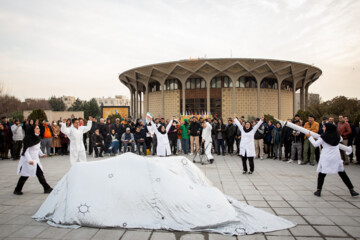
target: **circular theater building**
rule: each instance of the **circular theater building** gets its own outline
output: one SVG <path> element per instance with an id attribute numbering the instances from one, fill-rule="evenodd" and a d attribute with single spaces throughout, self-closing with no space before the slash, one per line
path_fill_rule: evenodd
<path id="1" fill-rule="evenodd" d="M 236 113 L 246 118 L 269 114 L 281 119 L 285 119 L 293 116 L 295 107 L 295 94 L 299 89 L 300 95 L 300 108 L 304 110 L 307 103 L 308 87 L 321 76 L 322 72 L 319 68 L 306 64 L 281 60 L 259 59 L 229 58 L 225 59 L 194 59 L 160 63 L 134 68 L 119 74 L 119 80 L 130 89 L 131 97 L 130 115 L 136 117 L 145 117 L 148 111 L 156 117 L 161 116 L 168 118 L 185 113 L 199 115 L 206 113 L 213 115 L 217 114 L 225 118 L 229 117 Z"/>

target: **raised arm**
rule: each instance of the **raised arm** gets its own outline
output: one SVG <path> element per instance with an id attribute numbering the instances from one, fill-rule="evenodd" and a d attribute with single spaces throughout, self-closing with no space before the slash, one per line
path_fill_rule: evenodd
<path id="1" fill-rule="evenodd" d="M 84 134 L 85 133 L 91 130 L 92 125 L 92 121 L 90 120 L 88 121 L 86 126 L 82 126 L 82 130 Z"/>
<path id="2" fill-rule="evenodd" d="M 243 127 L 237 118 L 234 118 L 234 122 L 236 126 L 241 130 L 239 131 L 243 131 Z"/>
<path id="3" fill-rule="evenodd" d="M 69 134 L 70 136 L 70 128 L 68 128 L 66 127 L 66 123 L 64 122 L 62 123 L 61 124 L 61 129 L 60 129 L 62 133 L 68 136 Z"/>
<path id="4" fill-rule="evenodd" d="M 157 128 L 155 122 L 151 121 L 150 123 L 151 125 L 151 129 L 154 134 L 155 134 L 159 133 Z"/>
<path id="5" fill-rule="evenodd" d="M 168 133 L 172 125 L 173 121 L 172 119 L 167 126 L 166 129 L 166 133 Z"/>
<path id="6" fill-rule="evenodd" d="M 261 119 L 254 127 L 253 130 L 255 133 L 259 127 L 260 127 L 263 122 Z"/>
<path id="7" fill-rule="evenodd" d="M 308 138 L 311 143 L 315 148 L 320 146 L 323 142 L 322 138 L 321 137 L 317 140 L 314 139 L 313 136 L 311 136 Z"/>

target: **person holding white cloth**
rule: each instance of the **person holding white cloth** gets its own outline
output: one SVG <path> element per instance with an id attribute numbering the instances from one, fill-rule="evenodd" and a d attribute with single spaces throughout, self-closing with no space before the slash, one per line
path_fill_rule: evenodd
<path id="1" fill-rule="evenodd" d="M 86 162 L 86 152 L 83 140 L 83 134 L 84 134 L 90 130 L 92 126 L 92 121 L 93 117 L 89 116 L 89 121 L 87 122 L 87 126 L 79 126 L 79 120 L 76 118 L 72 119 L 72 126 L 68 127 L 66 127 L 66 119 L 63 119 L 63 123 L 61 125 L 61 132 L 67 136 L 69 138 L 70 142 L 70 161 L 71 165 L 72 165 L 79 161 L 80 162 Z"/>
<path id="2" fill-rule="evenodd" d="M 321 153 L 317 169 L 318 175 L 317 191 L 313 193 L 320 198 L 322 189 L 322 188 L 326 174 L 331 174 L 338 173 L 341 178 L 350 191 L 351 196 L 356 196 L 360 193 L 355 192 L 353 188 L 354 188 L 351 182 L 344 169 L 344 164 L 341 157 L 340 153 L 339 144 L 342 140 L 337 130 L 336 126 L 330 123 L 323 124 L 323 134 L 316 141 L 310 134 L 306 135 L 311 143 L 315 148 L 321 145 L 323 146 Z"/>
<path id="3" fill-rule="evenodd" d="M 259 122 L 253 127 L 252 127 L 250 122 L 246 122 L 244 128 L 236 117 L 235 113 L 233 117 L 233 122 L 237 125 L 241 132 L 240 151 L 239 155 L 242 157 L 243 167 L 243 174 L 246 174 L 248 169 L 247 166 L 247 159 L 249 160 L 250 170 L 247 174 L 252 174 L 254 171 L 254 161 L 253 161 L 256 154 L 255 151 L 254 135 L 258 129 L 264 121 L 264 116 L 262 116 Z"/>
<path id="4" fill-rule="evenodd" d="M 204 120 L 202 123 L 203 130 L 202 131 L 202 143 L 204 143 L 205 153 L 211 165 L 214 161 L 214 159 L 211 153 L 212 143 L 212 135 L 211 137 L 212 128 L 211 124 Z"/>
<path id="5" fill-rule="evenodd" d="M 37 176 L 40 183 L 44 189 L 44 193 L 49 193 L 53 190 L 46 181 L 43 172 L 43 167 L 41 164 L 39 157 L 45 157 L 46 155 L 41 151 L 40 146 L 40 130 L 39 126 L 34 127 L 30 127 L 28 135 L 24 139 L 24 143 L 23 152 L 19 162 L 17 170 L 17 174 L 20 174 L 21 176 L 18 181 L 17 185 L 13 193 L 16 195 L 23 195 L 22 189 L 24 185 L 28 178 L 28 177 L 32 177 Z"/>

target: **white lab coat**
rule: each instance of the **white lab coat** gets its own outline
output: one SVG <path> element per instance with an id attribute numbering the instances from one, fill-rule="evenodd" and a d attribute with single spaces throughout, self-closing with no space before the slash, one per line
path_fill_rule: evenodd
<path id="1" fill-rule="evenodd" d="M 172 125 L 173 121 L 172 119 L 167 126 L 166 128 L 166 132 L 167 133 L 163 134 L 158 131 L 158 129 L 155 124 L 151 122 L 151 131 L 156 135 L 157 139 L 157 147 L 156 151 L 158 156 L 167 156 L 171 155 L 171 150 L 168 137 L 168 133 Z"/>
<path id="2" fill-rule="evenodd" d="M 254 136 L 257 130 L 261 125 L 264 122 L 261 120 L 253 127 L 251 131 L 247 132 L 245 132 L 242 126 L 238 120 L 238 119 L 235 118 L 234 123 L 237 125 L 241 132 L 240 151 L 239 155 L 244 156 L 246 155 L 248 157 L 255 157 L 256 154 L 255 151 Z"/>
<path id="3" fill-rule="evenodd" d="M 32 177 L 36 176 L 37 166 L 38 164 L 41 170 L 43 170 L 43 166 L 41 164 L 39 156 L 40 157 L 46 155 L 41 151 L 40 146 L 40 141 L 39 143 L 26 149 L 26 150 L 23 157 L 22 155 L 18 164 L 17 173 L 17 174 L 21 174 L 19 175 L 27 177 Z M 29 161 L 33 161 L 34 163 L 33 165 L 29 164 Z"/>
<path id="4" fill-rule="evenodd" d="M 61 124 L 61 132 L 63 132 L 69 138 L 70 142 L 70 161 L 71 165 L 72 165 L 78 161 L 82 162 L 86 162 L 86 153 L 83 141 L 83 134 L 87 132 L 91 129 L 92 125 L 92 121 L 88 121 L 87 126 L 79 126 L 78 129 L 77 129 L 71 125 L 71 127 L 66 127 L 66 124 L 62 123 Z"/>
<path id="5" fill-rule="evenodd" d="M 206 128 L 203 128 L 202 133 L 202 139 L 205 141 L 204 144 L 205 153 L 208 159 L 208 160 L 213 159 L 213 157 L 211 153 L 212 143 L 212 138 L 211 134 L 212 128 L 211 123 L 210 125 L 207 121 L 206 123 Z"/>
<path id="6" fill-rule="evenodd" d="M 315 148 L 320 146 L 321 145 L 323 146 L 317 168 L 317 172 L 322 172 L 320 173 L 328 174 L 342 172 L 344 171 L 344 167 L 343 162 L 341 158 L 340 152 L 339 145 L 335 146 L 330 145 L 325 142 L 321 137 L 317 140 L 315 140 L 312 136 L 308 139 Z M 342 137 L 341 140 L 342 142 Z"/>

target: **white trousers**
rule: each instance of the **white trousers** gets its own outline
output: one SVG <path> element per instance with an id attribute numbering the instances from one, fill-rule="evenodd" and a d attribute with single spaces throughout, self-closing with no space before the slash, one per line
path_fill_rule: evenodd
<path id="1" fill-rule="evenodd" d="M 211 153 L 212 143 L 212 141 L 206 141 L 205 139 L 204 145 L 205 153 L 208 159 L 208 160 L 213 159 L 214 159 Z"/>

